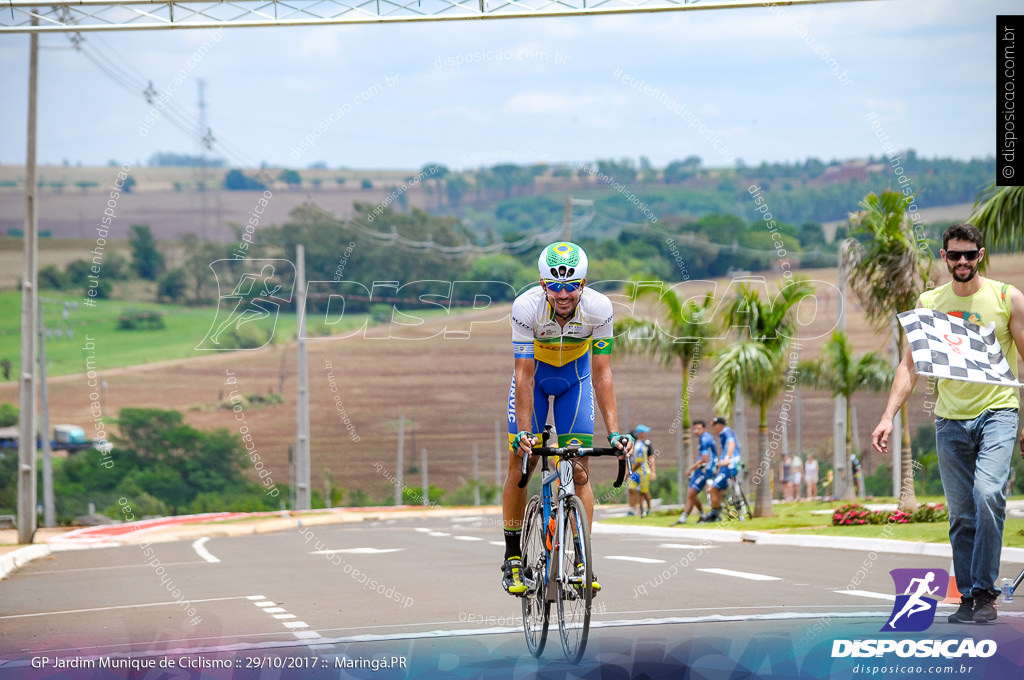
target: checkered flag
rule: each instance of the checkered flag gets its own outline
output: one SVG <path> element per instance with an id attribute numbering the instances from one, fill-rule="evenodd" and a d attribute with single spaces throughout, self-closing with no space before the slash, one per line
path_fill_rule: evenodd
<path id="1" fill-rule="evenodd" d="M 916 371 L 920 375 L 971 382 L 1017 387 L 1023 386 L 1015 377 L 995 337 L 994 322 L 984 327 L 932 309 L 918 308 L 897 315 L 909 342 Z"/>

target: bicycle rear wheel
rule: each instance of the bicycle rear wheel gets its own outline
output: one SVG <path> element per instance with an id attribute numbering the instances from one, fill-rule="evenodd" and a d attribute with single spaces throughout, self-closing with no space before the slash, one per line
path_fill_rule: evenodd
<path id="1" fill-rule="evenodd" d="M 588 639 L 591 611 L 593 572 L 588 520 L 582 503 L 578 497 L 570 496 L 563 501 L 565 523 L 561 533 L 562 542 L 558 550 L 558 562 L 562 569 L 551 576 L 557 579 L 557 605 L 559 627 L 563 649 L 570 663 L 579 663 L 584 653 Z"/>
<path id="2" fill-rule="evenodd" d="M 521 544 L 523 567 L 523 575 L 529 589 L 522 597 L 523 625 L 528 647 L 533 657 L 539 657 L 543 651 L 549 626 L 550 602 L 546 599 L 547 585 L 545 577 L 547 556 L 544 541 L 543 510 L 539 496 L 533 496 L 528 504 L 524 516 Z"/>
<path id="3" fill-rule="evenodd" d="M 730 518 L 734 520 L 743 521 L 750 519 L 751 515 L 750 509 L 745 496 L 738 482 L 732 481 L 729 486 L 729 496 L 727 504 L 727 513 Z"/>

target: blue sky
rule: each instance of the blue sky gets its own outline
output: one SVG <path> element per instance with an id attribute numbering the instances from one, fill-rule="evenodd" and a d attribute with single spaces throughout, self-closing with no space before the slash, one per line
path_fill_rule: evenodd
<path id="1" fill-rule="evenodd" d="M 645 156 L 657 166 L 695 154 L 708 166 L 783 161 L 861 157 L 882 152 L 867 115 L 877 113 L 880 126 L 898 148 L 915 148 L 920 155 L 968 158 L 995 155 L 995 15 L 1014 13 L 1020 3 L 966 0 L 893 0 L 813 5 L 774 10 L 761 8 L 592 17 L 286 28 L 92 33 L 84 37 L 95 50 L 120 63 L 129 74 L 167 92 L 179 72 L 186 74 L 170 100 L 191 118 L 197 115 L 197 80 L 206 80 L 209 125 L 217 137 L 244 151 L 246 160 L 301 169 L 320 160 L 332 168 L 416 168 L 433 161 L 458 169 L 505 162 L 559 162 Z M 196 153 L 199 144 L 164 119 L 145 123 L 150 107 L 139 94 L 126 92 L 82 55 L 69 49 L 66 34 L 41 37 L 38 162 L 102 165 L 111 160 L 142 164 L 156 151 Z M 24 163 L 28 36 L 0 36 L 0 98 L 4 103 L 0 164 Z M 299 147 L 309 134 L 314 144 Z"/>

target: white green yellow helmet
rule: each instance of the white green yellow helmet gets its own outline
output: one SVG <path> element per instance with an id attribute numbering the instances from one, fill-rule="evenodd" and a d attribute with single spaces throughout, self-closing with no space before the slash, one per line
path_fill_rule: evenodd
<path id="1" fill-rule="evenodd" d="M 586 254 L 580 246 L 571 242 L 556 242 L 545 247 L 539 256 L 538 267 L 541 280 L 565 281 L 585 279 L 587 275 L 588 265 L 588 259 Z"/>

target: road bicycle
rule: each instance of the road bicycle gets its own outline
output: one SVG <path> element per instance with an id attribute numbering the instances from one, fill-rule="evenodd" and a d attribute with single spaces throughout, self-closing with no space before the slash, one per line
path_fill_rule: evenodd
<path id="1" fill-rule="evenodd" d="M 542 457 L 542 493 L 529 499 L 524 516 L 521 547 L 522 551 L 523 579 L 527 589 L 522 598 L 523 619 L 527 645 L 532 655 L 537 658 L 542 654 L 547 638 L 551 603 L 556 603 L 559 629 L 563 650 L 570 663 L 577 664 L 584 654 L 588 639 L 592 602 L 593 565 L 588 519 L 582 502 L 575 494 L 574 472 L 580 458 L 586 456 L 623 456 L 619 448 L 594 448 L 574 446 L 551 448 L 546 446 L 550 432 L 542 433 L 542 446 L 532 450 L 531 455 Z M 529 477 L 529 456 L 524 456 L 519 488 L 525 487 Z M 620 487 L 625 475 L 625 459 L 620 457 L 615 487 Z M 558 456 L 557 470 L 550 470 L 549 457 Z"/>
<path id="2" fill-rule="evenodd" d="M 745 464 L 741 463 L 737 475 L 729 479 L 727 488 L 723 500 L 723 511 L 725 515 L 729 520 L 738 521 L 743 521 L 752 518 L 752 513 L 749 504 L 742 488 L 741 478 L 745 470 Z"/>

